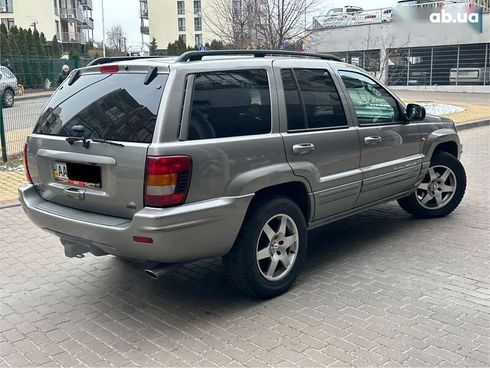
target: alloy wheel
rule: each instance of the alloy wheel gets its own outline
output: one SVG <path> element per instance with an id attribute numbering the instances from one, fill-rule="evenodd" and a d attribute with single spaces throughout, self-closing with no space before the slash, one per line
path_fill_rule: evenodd
<path id="1" fill-rule="evenodd" d="M 256 250 L 256 259 L 259 270 L 263 277 L 270 281 L 277 281 L 285 277 L 292 269 L 297 257 L 299 242 L 299 234 L 297 226 L 293 219 L 289 216 L 285 214 L 278 214 L 269 219 L 262 228 L 258 238 Z"/>
<path id="2" fill-rule="evenodd" d="M 453 197 L 457 186 L 457 181 L 454 172 L 448 167 L 441 165 L 437 165 L 429 168 L 428 172 L 421 183 L 419 185 L 416 192 L 416 197 L 421 206 L 431 210 L 440 209 L 449 203 Z"/>

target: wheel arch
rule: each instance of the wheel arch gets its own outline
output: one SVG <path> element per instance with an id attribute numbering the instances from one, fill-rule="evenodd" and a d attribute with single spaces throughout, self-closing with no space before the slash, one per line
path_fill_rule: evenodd
<path id="1" fill-rule="evenodd" d="M 296 203 L 301 210 L 307 223 L 313 218 L 313 198 L 306 184 L 301 181 L 292 181 L 278 184 L 263 188 L 257 191 L 251 201 L 247 212 L 257 203 L 260 201 L 266 200 L 272 196 L 284 196 Z"/>
<path id="2" fill-rule="evenodd" d="M 458 134 L 455 129 L 441 129 L 433 132 L 427 137 L 425 147 L 424 145 L 423 153 L 429 162 L 434 155 L 440 152 L 445 152 L 450 154 L 459 159 L 461 154 L 461 146 Z"/>

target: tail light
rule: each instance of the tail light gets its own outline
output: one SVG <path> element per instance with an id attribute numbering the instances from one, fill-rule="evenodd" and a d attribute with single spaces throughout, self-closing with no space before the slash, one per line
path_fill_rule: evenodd
<path id="1" fill-rule="evenodd" d="M 117 73 L 119 70 L 119 66 L 117 65 L 102 65 L 99 69 L 100 73 Z"/>
<path id="2" fill-rule="evenodd" d="M 191 175 L 192 162 L 190 157 L 186 156 L 148 156 L 146 160 L 145 197 L 145 206 L 154 207 L 165 207 L 178 205 L 184 202 L 188 191 Z"/>
<path id="3" fill-rule="evenodd" d="M 23 150 L 23 162 L 25 170 L 25 176 L 29 183 L 32 183 L 32 179 L 30 175 L 28 167 L 27 154 L 27 142 L 25 142 Z"/>

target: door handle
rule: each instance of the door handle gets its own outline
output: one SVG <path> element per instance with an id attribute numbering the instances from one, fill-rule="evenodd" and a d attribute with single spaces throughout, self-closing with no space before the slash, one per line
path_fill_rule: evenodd
<path id="1" fill-rule="evenodd" d="M 377 144 L 382 142 L 382 137 L 378 136 L 368 136 L 370 137 L 365 137 L 364 140 L 365 144 L 369 145 L 373 144 Z"/>
<path id="2" fill-rule="evenodd" d="M 305 154 L 310 152 L 314 150 L 315 148 L 314 144 L 310 143 L 299 143 L 301 144 L 297 144 L 293 145 L 292 149 L 294 154 Z"/>

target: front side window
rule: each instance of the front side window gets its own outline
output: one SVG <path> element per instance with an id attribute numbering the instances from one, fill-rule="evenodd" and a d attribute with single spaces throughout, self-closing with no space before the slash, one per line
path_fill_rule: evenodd
<path id="1" fill-rule="evenodd" d="M 384 124 L 388 124 L 400 120 L 400 111 L 397 101 L 382 87 L 372 79 L 359 73 L 347 71 L 340 71 L 339 73 L 345 85 L 354 106 L 358 121 L 360 126 Z"/>
<path id="2" fill-rule="evenodd" d="M 295 70 L 283 69 L 282 76 L 284 87 L 289 131 L 309 129 L 313 130 L 316 129 L 339 128 L 348 126 L 341 100 L 333 81 L 328 71 L 320 69 L 293 69 Z"/>
<path id="3" fill-rule="evenodd" d="M 188 136 L 189 140 L 207 139 L 270 133 L 271 129 L 271 116 L 270 93 L 267 72 L 263 70 L 243 70 L 241 71 L 222 71 L 197 74 L 195 78 Z"/>

